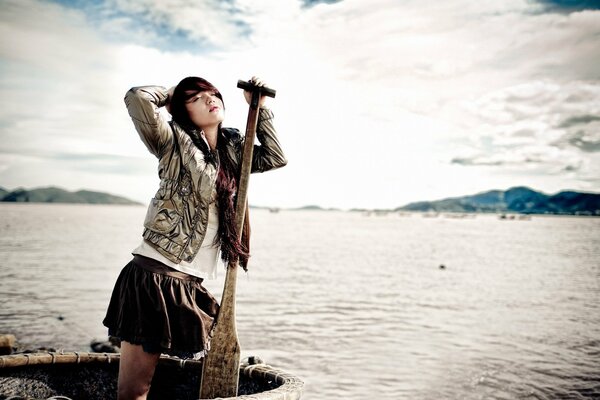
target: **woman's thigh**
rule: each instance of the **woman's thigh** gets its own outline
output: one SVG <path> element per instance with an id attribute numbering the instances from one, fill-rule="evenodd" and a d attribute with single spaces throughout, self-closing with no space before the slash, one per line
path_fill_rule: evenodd
<path id="1" fill-rule="evenodd" d="M 145 399 L 150 387 L 150 385 L 160 354 L 148 353 L 144 351 L 141 345 L 135 345 L 122 340 L 118 381 L 118 396 L 119 400 Z"/>

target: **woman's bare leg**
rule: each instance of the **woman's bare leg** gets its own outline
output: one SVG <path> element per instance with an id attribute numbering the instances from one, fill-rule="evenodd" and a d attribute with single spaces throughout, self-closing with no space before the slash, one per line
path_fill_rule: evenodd
<path id="1" fill-rule="evenodd" d="M 134 345 L 126 341 L 122 341 L 118 379 L 118 400 L 145 400 L 149 391 L 151 382 L 160 354 L 153 354 L 145 352 L 141 345 Z"/>

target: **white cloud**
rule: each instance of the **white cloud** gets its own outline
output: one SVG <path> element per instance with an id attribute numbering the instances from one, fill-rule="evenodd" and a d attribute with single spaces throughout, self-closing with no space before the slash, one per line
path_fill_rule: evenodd
<path id="1" fill-rule="evenodd" d="M 286 0 L 219 2 L 151 1 L 112 1 L 88 10 L 76 10 L 37 1 L 5 1 L 0 19 L 1 60 L 0 96 L 9 100 L 0 111 L 0 185 L 7 185 L 8 173 L 17 165 L 25 171 L 18 175 L 26 187 L 35 171 L 13 157 L 37 156 L 49 161 L 46 168 L 68 168 L 58 160 L 58 154 L 105 155 L 111 164 L 118 156 L 130 158 L 125 165 L 140 165 L 131 176 L 113 175 L 128 196 L 144 201 L 152 190 L 134 184 L 142 175 L 155 182 L 152 160 L 136 136 L 121 100 L 128 87 L 143 84 L 173 85 L 186 75 L 202 75 L 215 83 L 225 95 L 228 125 L 244 127 L 246 109 L 234 81 L 257 73 L 279 91 L 273 105 L 281 138 L 290 162 L 285 169 L 253 178 L 251 197 L 254 204 L 291 206 L 311 203 L 344 207 L 393 207 L 409 202 L 523 184 L 551 192 L 566 187 L 598 191 L 598 121 L 576 123 L 579 116 L 598 115 L 600 78 L 596 69 L 600 56 L 600 12 L 586 11 L 568 14 L 544 14 L 531 2 L 514 0 L 489 4 L 459 0 L 435 3 L 349 0 L 302 9 L 299 1 Z M 98 174 L 80 170 L 78 179 L 59 172 L 51 183 L 69 187 L 87 181 L 90 189 L 111 188 L 108 171 L 96 162 Z M 184 42 L 166 51 L 168 43 Z"/>
<path id="2" fill-rule="evenodd" d="M 161 41 L 160 34 L 175 34 L 179 33 L 191 39 L 216 47 L 227 47 L 244 40 L 245 27 L 237 16 L 237 11 L 232 2 L 213 0 L 198 1 L 176 0 L 140 0 L 136 1 L 120 0 L 107 0 L 104 6 L 105 12 L 110 12 L 117 17 L 123 27 L 130 29 L 135 28 L 145 35 L 149 35 L 157 42 Z M 110 24 L 103 27 L 108 31 L 113 30 Z M 156 31 L 161 28 L 163 32 Z"/>
<path id="3" fill-rule="evenodd" d="M 457 156 L 455 162 L 468 165 L 499 165 L 511 168 L 525 168 L 550 175 L 574 171 L 587 178 L 598 171 L 598 167 L 588 159 L 595 156 L 585 154 L 600 151 L 600 125 L 595 117 L 600 111 L 600 83 L 592 84 L 588 82 L 572 81 L 567 84 L 549 83 L 542 81 L 538 81 L 506 88 L 489 94 L 467 105 L 470 112 L 476 115 L 478 133 L 487 137 L 488 141 L 478 141 L 475 134 L 470 147 L 464 150 L 468 155 Z"/>

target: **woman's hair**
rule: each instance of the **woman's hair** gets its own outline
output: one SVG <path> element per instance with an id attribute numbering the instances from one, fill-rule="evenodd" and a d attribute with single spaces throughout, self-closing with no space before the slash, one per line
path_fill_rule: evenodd
<path id="1" fill-rule="evenodd" d="M 226 148 L 227 140 L 221 131 L 221 123 L 218 128 L 217 146 L 214 151 L 210 149 L 204 140 L 200 138 L 199 129 L 190 119 L 186 104 L 189 99 L 204 91 L 212 91 L 223 102 L 222 95 L 214 85 L 200 77 L 186 77 L 175 87 L 170 104 L 170 111 L 173 119 L 190 137 L 197 148 L 203 152 L 206 161 L 214 164 L 218 170 L 216 183 L 217 199 L 219 214 L 219 224 L 217 241 L 220 245 L 222 258 L 226 263 L 239 261 L 245 270 L 248 258 L 249 236 L 249 229 L 244 229 L 244 239 L 240 241 L 237 230 L 235 219 L 235 203 L 237 188 L 237 177 L 239 172 L 230 158 Z"/>
<path id="2" fill-rule="evenodd" d="M 215 92 L 215 94 L 224 104 L 222 96 L 216 87 L 206 80 L 199 77 L 186 77 L 176 86 L 170 102 L 170 111 L 174 121 L 176 122 L 186 130 L 194 130 L 198 129 L 191 120 L 185 104 L 200 92 L 208 91 Z"/>

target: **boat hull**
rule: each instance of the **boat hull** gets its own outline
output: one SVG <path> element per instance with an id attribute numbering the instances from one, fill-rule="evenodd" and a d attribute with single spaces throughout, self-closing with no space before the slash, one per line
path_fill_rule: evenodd
<path id="1" fill-rule="evenodd" d="M 58 396 L 63 399 L 88 399 L 106 400 L 115 398 L 118 368 L 120 354 L 77 352 L 43 352 L 0 356 L 0 400 L 9 397 L 13 399 L 23 398 L 46 399 Z M 260 362 L 255 362 L 254 356 L 242 362 L 240 366 L 240 382 L 238 391 L 239 395 L 228 399 L 293 400 L 302 398 L 303 382 L 295 376 Z M 202 361 L 182 360 L 173 357 L 161 356 L 151 387 L 148 399 L 198 400 Z"/>

